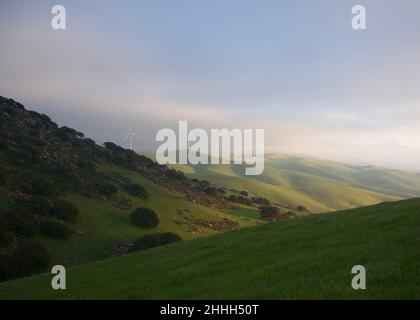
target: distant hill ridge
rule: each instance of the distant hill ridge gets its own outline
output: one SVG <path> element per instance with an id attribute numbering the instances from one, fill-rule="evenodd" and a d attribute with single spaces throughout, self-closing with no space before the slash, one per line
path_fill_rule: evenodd
<path id="1" fill-rule="evenodd" d="M 220 184 L 232 190 L 238 189 L 245 190 L 251 194 L 257 193 L 261 196 L 266 197 L 274 203 L 293 209 L 300 205 L 307 207 L 311 212 L 315 213 L 353 208 L 388 201 L 411 198 L 420 196 L 420 178 L 416 172 L 398 170 L 369 166 L 357 166 L 333 161 L 314 159 L 309 157 L 267 154 L 265 158 L 265 169 L 262 175 L 256 176 L 243 176 L 243 169 L 236 165 L 175 165 L 174 168 L 183 171 L 188 177 L 208 180 L 216 184 Z"/>

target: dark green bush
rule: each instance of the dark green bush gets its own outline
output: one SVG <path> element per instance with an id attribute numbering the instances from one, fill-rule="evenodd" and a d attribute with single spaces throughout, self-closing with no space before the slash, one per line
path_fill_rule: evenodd
<path id="1" fill-rule="evenodd" d="M 252 201 L 249 199 L 242 196 L 230 195 L 228 199 L 229 201 L 243 204 L 248 205 L 252 205 Z"/>
<path id="2" fill-rule="evenodd" d="M 75 205 L 72 203 L 62 199 L 54 199 L 53 203 L 53 207 L 50 210 L 50 214 L 61 220 L 68 221 L 74 221 L 79 213 L 79 212 Z"/>
<path id="3" fill-rule="evenodd" d="M 9 212 L 19 216 L 30 222 L 35 223 L 36 221 L 36 219 L 33 211 L 29 208 L 20 204 L 18 204 L 18 205 L 8 210 Z"/>
<path id="4" fill-rule="evenodd" d="M 260 197 L 252 197 L 252 201 L 256 204 L 264 206 L 271 206 L 271 202 L 268 200 L 264 198 Z"/>
<path id="5" fill-rule="evenodd" d="M 248 192 L 246 191 L 241 191 L 240 194 L 241 195 L 245 197 L 248 197 Z"/>
<path id="6" fill-rule="evenodd" d="M 176 180 L 183 180 L 187 179 L 185 175 L 182 171 L 177 170 L 173 168 L 169 168 L 171 169 L 167 170 L 166 175 L 168 178 Z"/>
<path id="7" fill-rule="evenodd" d="M 205 189 L 210 186 L 210 182 L 209 182 L 206 180 L 202 180 L 200 181 L 199 182 L 200 186 L 204 189 Z"/>
<path id="8" fill-rule="evenodd" d="M 124 152 L 114 151 L 112 153 L 112 160 L 114 164 L 124 167 L 128 166 L 127 165 L 127 160 L 126 155 Z"/>
<path id="9" fill-rule="evenodd" d="M 105 142 L 103 145 L 108 149 L 114 152 L 115 151 L 123 153 L 125 152 L 125 149 L 111 142 Z"/>
<path id="10" fill-rule="evenodd" d="M 24 178 L 20 177 L 18 177 L 11 181 L 13 181 L 13 190 L 21 193 L 28 194 L 33 194 L 34 192 L 32 185 L 29 181 Z"/>
<path id="11" fill-rule="evenodd" d="M 51 259 L 48 250 L 40 243 L 35 241 L 19 240 L 17 248 L 14 254 L 20 265 L 19 269 L 22 274 L 28 275 L 44 271 L 49 266 Z"/>
<path id="12" fill-rule="evenodd" d="M 0 249 L 3 248 L 8 248 L 12 246 L 16 243 L 16 237 L 14 233 L 10 231 L 0 231 Z"/>
<path id="13" fill-rule="evenodd" d="M 168 244 L 175 242 L 181 241 L 183 239 L 182 238 L 175 234 L 171 233 L 167 232 L 169 233 L 154 233 L 145 235 L 137 240 L 133 241 L 132 246 L 129 250 L 129 252 L 133 252 L 147 249 Z"/>
<path id="14" fill-rule="evenodd" d="M 0 209 L 0 232 L 4 232 L 9 231 L 9 229 L 7 221 L 4 216 L 8 212 Z"/>
<path id="15" fill-rule="evenodd" d="M 40 222 L 40 231 L 45 235 L 52 238 L 68 239 L 71 235 L 71 231 L 67 225 L 63 222 L 58 220 L 49 219 L 45 219 Z"/>
<path id="16" fill-rule="evenodd" d="M 227 198 L 232 202 L 238 202 L 238 197 L 235 195 L 231 195 Z"/>
<path id="17" fill-rule="evenodd" d="M 16 233 L 16 235 L 23 237 L 33 237 L 37 234 L 38 230 L 38 229 L 35 223 L 23 217 L 16 212 L 15 212 L 11 208 L 4 216 L 4 217 L 7 222 L 9 230 L 10 230 Z"/>
<path id="18" fill-rule="evenodd" d="M 274 220 L 282 219 L 290 217 L 291 214 L 290 213 L 286 213 L 281 211 L 280 208 L 272 206 L 267 206 L 269 207 L 261 207 L 260 210 L 261 217 L 265 219 Z"/>
<path id="19" fill-rule="evenodd" d="M 114 184 L 110 183 L 106 183 L 102 184 L 97 184 L 99 192 L 106 196 L 110 196 L 118 192 L 118 190 L 116 186 Z"/>
<path id="20" fill-rule="evenodd" d="M 7 179 L 7 173 L 6 169 L 0 166 L 0 185 L 2 185 L 6 183 Z"/>
<path id="21" fill-rule="evenodd" d="M 51 259 L 47 249 L 41 244 L 35 241 L 19 240 L 16 249 L 10 252 L 0 254 L 0 280 L 12 279 L 17 277 L 26 276 L 45 271 L 49 267 Z"/>
<path id="22" fill-rule="evenodd" d="M 89 160 L 81 160 L 78 162 L 78 166 L 82 169 L 88 170 L 90 171 L 94 171 L 96 167 L 95 163 L 93 161 Z"/>
<path id="23" fill-rule="evenodd" d="M 31 186 L 32 184 L 33 192 L 34 194 L 42 196 L 55 196 L 57 192 L 57 189 L 54 182 L 51 180 L 44 179 L 40 178 L 32 178 L 30 182 Z"/>
<path id="24" fill-rule="evenodd" d="M 0 281 L 2 281 L 12 279 L 18 276 L 19 274 L 19 269 L 18 271 L 19 266 L 18 262 L 14 256 L 10 253 L 8 252 L 6 253 L 0 253 Z"/>
<path id="25" fill-rule="evenodd" d="M 207 187 L 204 192 L 208 194 L 213 196 L 217 196 L 218 194 L 218 189 L 214 187 Z"/>
<path id="26" fill-rule="evenodd" d="M 28 199 L 25 204 L 35 215 L 41 215 L 45 216 L 49 214 L 50 210 L 53 206 L 53 202 L 50 198 L 42 196 L 34 195 Z"/>
<path id="27" fill-rule="evenodd" d="M 159 219 L 157 214 L 153 210 L 149 208 L 142 207 L 136 209 L 131 213 L 130 218 L 133 224 L 143 228 L 152 228 L 156 227 L 159 223 Z"/>
<path id="28" fill-rule="evenodd" d="M 147 191 L 141 185 L 133 183 L 131 183 L 123 186 L 124 190 L 131 195 L 145 200 L 146 198 L 147 200 L 148 195 Z"/>

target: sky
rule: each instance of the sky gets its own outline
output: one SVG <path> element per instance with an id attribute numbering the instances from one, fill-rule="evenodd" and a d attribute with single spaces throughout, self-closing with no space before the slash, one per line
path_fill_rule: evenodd
<path id="1" fill-rule="evenodd" d="M 128 142 L 123 140 L 130 124 L 140 136 L 132 142 L 137 151 L 156 151 L 155 132 L 164 127 L 177 128 L 179 120 L 187 120 L 190 128 L 265 128 L 265 151 L 313 156 L 352 163 L 371 164 L 420 170 L 420 2 L 416 0 L 272 0 L 184 0 L 112 1 L 100 0 L 10 1 L 0 0 L 0 95 L 15 99 L 30 109 L 47 114 L 59 124 L 72 127 L 101 143 L 109 140 L 128 148 Z M 365 5 L 367 12 L 367 29 L 355 31 L 351 26 L 352 7 L 357 4 Z M 66 7 L 66 30 L 52 30 L 51 25 L 51 9 L 56 3 Z"/>

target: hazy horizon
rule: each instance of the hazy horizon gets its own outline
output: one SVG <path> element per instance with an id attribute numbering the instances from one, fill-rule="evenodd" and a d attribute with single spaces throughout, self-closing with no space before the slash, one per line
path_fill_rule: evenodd
<path id="1" fill-rule="evenodd" d="M 188 120 L 191 128 L 265 128 L 266 153 L 303 155 L 355 164 L 374 165 L 405 169 L 420 169 L 420 37 L 419 2 L 414 0 L 358 1 L 367 8 L 367 30 L 357 32 L 351 28 L 351 9 L 355 2 L 348 0 L 337 2 L 322 0 L 316 2 L 300 1 L 222 1 L 202 2 L 182 0 L 175 3 L 160 1 L 60 1 L 67 13 L 67 30 L 57 31 L 50 28 L 52 1 L 0 2 L 0 34 L 4 40 L 0 44 L 0 95 L 18 100 L 28 109 L 48 114 L 56 123 L 78 129 L 99 143 L 110 141 L 129 147 L 123 140 L 130 123 L 140 136 L 134 142 L 134 149 L 141 151 L 156 151 L 155 133 L 162 128 L 177 128 L 179 120 Z"/>

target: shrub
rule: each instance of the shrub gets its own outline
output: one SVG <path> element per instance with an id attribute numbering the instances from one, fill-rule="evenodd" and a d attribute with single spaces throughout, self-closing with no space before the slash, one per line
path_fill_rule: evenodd
<path id="1" fill-rule="evenodd" d="M 248 192 L 246 191 L 242 191 L 241 190 L 240 195 L 247 197 L 248 197 Z"/>
<path id="2" fill-rule="evenodd" d="M 229 201 L 243 204 L 248 205 L 252 205 L 252 201 L 249 199 L 242 196 L 230 195 L 228 199 Z"/>
<path id="3" fill-rule="evenodd" d="M 105 183 L 103 184 L 98 184 L 98 188 L 99 192 L 105 195 L 106 196 L 110 196 L 113 194 L 118 192 L 118 190 L 116 186 L 114 184 L 110 183 Z"/>
<path id="4" fill-rule="evenodd" d="M 171 179 L 178 180 L 176 179 L 182 180 L 186 179 L 186 177 L 184 173 L 180 171 L 173 168 L 171 168 L 166 172 L 166 176 Z"/>
<path id="5" fill-rule="evenodd" d="M 26 201 L 25 205 L 35 214 L 38 215 L 47 215 L 50 213 L 50 209 L 54 206 L 52 200 L 47 197 L 34 195 L 30 199 Z"/>
<path id="6" fill-rule="evenodd" d="M 252 197 L 252 201 L 256 204 L 264 206 L 271 206 L 271 202 L 268 200 L 264 198 L 260 197 Z"/>
<path id="7" fill-rule="evenodd" d="M 44 271 L 49 265 L 51 260 L 48 251 L 41 243 L 34 241 L 20 240 L 15 253 L 16 257 L 21 265 L 20 270 L 25 274 L 30 274 Z"/>
<path id="8" fill-rule="evenodd" d="M 261 217 L 266 219 L 275 220 L 286 218 L 287 218 L 291 215 L 288 213 L 281 212 L 279 208 L 277 207 L 272 206 L 268 206 L 266 207 L 261 207 L 260 210 Z"/>
<path id="9" fill-rule="evenodd" d="M 112 160 L 115 164 L 120 166 L 125 167 L 127 166 L 127 160 L 125 152 L 113 151 L 112 154 Z"/>
<path id="10" fill-rule="evenodd" d="M 99 156 L 106 161 L 112 161 L 112 152 L 108 149 L 102 149 L 100 152 Z"/>
<path id="11" fill-rule="evenodd" d="M 225 195 L 226 193 L 226 192 L 223 188 L 219 188 L 218 191 L 220 194 Z"/>
<path id="12" fill-rule="evenodd" d="M 206 180 L 202 180 L 200 181 L 199 182 L 200 186 L 204 189 L 208 188 L 210 186 L 210 182 L 209 182 Z"/>
<path id="13" fill-rule="evenodd" d="M 171 233 L 167 232 L 169 233 L 154 233 L 145 235 L 137 240 L 133 241 L 132 246 L 131 248 L 130 246 L 129 252 L 133 252 L 147 249 L 155 247 L 169 244 L 175 242 L 181 241 L 183 239 L 182 238 L 175 234 Z"/>
<path id="14" fill-rule="evenodd" d="M 208 187 L 205 189 L 205 193 L 206 193 L 213 196 L 217 196 L 218 194 L 218 189 L 214 187 Z"/>
<path id="15" fill-rule="evenodd" d="M 40 231 L 47 236 L 53 238 L 68 239 L 71 235 L 71 231 L 67 225 L 63 222 L 58 220 L 48 219 L 46 219 L 40 222 Z"/>
<path id="16" fill-rule="evenodd" d="M 140 227 L 145 228 L 152 228 L 156 227 L 159 223 L 159 219 L 156 213 L 152 209 L 143 207 L 142 208 L 138 208 L 133 211 L 130 216 L 132 223 Z"/>
<path id="17" fill-rule="evenodd" d="M 81 169 L 89 170 L 90 171 L 94 171 L 96 167 L 95 163 L 93 161 L 89 160 L 79 160 L 78 165 Z"/>
<path id="18" fill-rule="evenodd" d="M 2 185 L 6 183 L 7 179 L 7 173 L 6 169 L 0 166 L 0 185 Z"/>
<path id="19" fill-rule="evenodd" d="M 8 248 L 12 246 L 16 243 L 16 237 L 14 233 L 10 231 L 0 231 L 0 248 Z"/>
<path id="20" fill-rule="evenodd" d="M 18 263 L 15 258 L 11 253 L 3 253 L 1 254 L 0 255 L 0 281 L 8 280 L 13 278 L 17 276 L 19 274 L 18 269 Z"/>
<path id="21" fill-rule="evenodd" d="M 84 138 L 84 134 L 73 129 L 65 126 L 63 126 L 57 130 L 57 135 L 63 140 L 67 141 L 71 141 L 77 138 L 79 139 L 83 139 Z"/>
<path id="22" fill-rule="evenodd" d="M 232 202 L 237 202 L 238 198 L 236 195 L 231 195 L 227 198 Z"/>
<path id="23" fill-rule="evenodd" d="M 297 208 L 298 211 L 307 211 L 307 208 L 306 207 L 302 205 L 298 205 Z"/>
<path id="24" fill-rule="evenodd" d="M 147 200 L 148 195 L 147 191 L 141 185 L 133 183 L 128 184 L 124 185 L 124 190 L 125 190 L 131 195 L 145 200 L 146 198 Z"/>
<path id="25" fill-rule="evenodd" d="M 242 196 L 239 196 L 238 198 L 238 202 L 242 204 L 244 204 L 250 206 L 252 205 L 252 201 L 249 199 Z"/>
<path id="26" fill-rule="evenodd" d="M 19 216 L 30 222 L 31 222 L 35 223 L 36 221 L 33 211 L 29 208 L 21 205 L 18 205 L 8 210 L 9 212 Z"/>
<path id="27" fill-rule="evenodd" d="M 32 237 L 36 235 L 38 231 L 38 229 L 34 222 L 28 220 L 21 216 L 12 209 L 5 214 L 4 217 L 7 222 L 9 229 L 10 230 L 15 232 L 17 236 L 28 237 Z"/>
<path id="28" fill-rule="evenodd" d="M 32 178 L 30 182 L 32 186 L 33 190 L 33 193 L 42 196 L 52 196 L 56 195 L 57 188 L 56 187 L 53 181 L 45 179 L 37 178 Z"/>
<path id="29" fill-rule="evenodd" d="M 7 220 L 3 217 L 4 213 L 3 211 L 0 211 L 0 232 L 5 232 L 9 230 Z"/>
<path id="30" fill-rule="evenodd" d="M 0 279 L 3 280 L 10 279 L 22 276 L 26 276 L 45 271 L 50 264 L 51 258 L 46 248 L 41 244 L 34 241 L 20 240 L 17 245 L 16 249 L 11 252 L 0 254 Z"/>
<path id="31" fill-rule="evenodd" d="M 75 220 L 75 219 L 79 213 L 78 209 L 76 208 L 74 204 L 65 200 L 59 199 L 54 199 L 54 202 L 52 207 L 50 210 L 50 214 L 61 220 L 67 221 L 71 221 Z"/>
<path id="32" fill-rule="evenodd" d="M 25 179 L 21 177 L 16 177 L 15 181 L 14 179 L 13 182 L 13 190 L 26 194 L 33 194 L 34 192 L 32 185 Z"/>
<path id="33" fill-rule="evenodd" d="M 125 149 L 111 142 L 105 142 L 103 145 L 108 149 L 112 151 L 116 151 L 124 153 L 125 151 Z"/>

